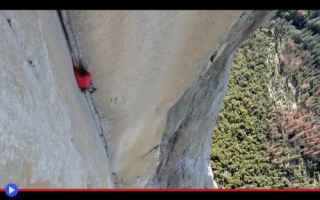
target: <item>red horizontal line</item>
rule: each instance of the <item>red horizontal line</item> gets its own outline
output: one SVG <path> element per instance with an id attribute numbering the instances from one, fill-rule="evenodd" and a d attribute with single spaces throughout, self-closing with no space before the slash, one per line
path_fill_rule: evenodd
<path id="1" fill-rule="evenodd" d="M 146 189 L 140 188 L 133 188 L 125 189 L 121 188 L 117 189 L 95 188 L 90 188 L 86 189 L 82 188 L 19 188 L 19 192 L 320 192 L 320 188 L 318 189 L 191 189 L 187 188 L 175 189 L 156 189 L 144 188 Z M 1 192 L 5 191 L 2 189 L 0 189 L 0 193 Z"/>

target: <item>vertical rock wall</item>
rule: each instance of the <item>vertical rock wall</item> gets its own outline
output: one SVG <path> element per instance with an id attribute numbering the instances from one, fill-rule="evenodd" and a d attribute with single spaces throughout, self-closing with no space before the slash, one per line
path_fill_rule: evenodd
<path id="1" fill-rule="evenodd" d="M 228 73 L 235 49 L 268 15 L 268 11 L 245 12 L 235 11 L 68 11 L 72 28 L 76 34 L 82 59 L 92 73 L 98 89 L 93 98 L 101 115 L 104 126 L 110 128 L 104 132 L 111 158 L 109 158 L 99 134 L 98 124 L 84 96 L 78 89 L 74 78 L 71 59 L 59 19 L 55 11 L 0 11 L 0 78 L 0 185 L 12 181 L 23 187 L 111 187 L 115 185 L 121 187 L 212 187 L 212 175 L 208 164 L 211 142 L 211 133 L 224 93 L 228 78 Z M 210 63 L 209 59 L 212 54 L 216 55 Z"/>
<path id="2" fill-rule="evenodd" d="M 77 34 L 84 61 L 92 72 L 98 89 L 95 95 L 99 110 L 101 110 L 111 126 L 110 130 L 106 135 L 109 139 L 111 146 L 111 157 L 112 168 L 117 175 L 116 179 L 120 186 L 145 186 L 155 172 L 159 159 L 159 145 L 165 131 L 168 110 L 176 103 L 178 99 L 197 77 L 200 70 L 207 65 L 210 56 L 229 30 L 232 24 L 239 16 L 242 11 L 68 11 L 70 16 L 73 28 Z"/>
<path id="3" fill-rule="evenodd" d="M 211 142 L 212 131 L 215 125 L 217 115 L 218 115 L 227 85 L 229 76 L 229 71 L 231 67 L 235 50 L 262 22 L 270 17 L 272 13 L 269 11 L 255 11 L 251 12 L 244 12 L 226 35 L 213 57 L 196 81 L 185 92 L 175 105 L 171 107 L 168 113 L 165 132 L 160 145 L 160 161 L 156 173 L 153 178 L 148 184 L 152 186 L 169 187 L 211 187 L 214 185 L 210 174 L 211 170 L 209 166 L 210 156 L 212 141 Z"/>
<path id="4" fill-rule="evenodd" d="M 71 60 L 66 43 L 56 11 L 0 11 L 0 75 L 1 79 L 0 84 L 0 186 L 10 181 L 15 182 L 21 187 L 112 187 L 111 175 L 108 166 L 108 160 L 103 145 L 98 136 L 96 127 L 83 95 L 78 90 L 73 73 Z"/>

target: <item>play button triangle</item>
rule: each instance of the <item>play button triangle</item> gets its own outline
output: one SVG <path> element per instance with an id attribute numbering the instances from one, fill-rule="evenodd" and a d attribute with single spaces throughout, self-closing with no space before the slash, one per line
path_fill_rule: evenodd
<path id="1" fill-rule="evenodd" d="M 15 192 L 15 188 L 12 188 L 10 185 L 8 189 L 9 194 L 11 194 Z"/>
<path id="2" fill-rule="evenodd" d="M 4 191 L 5 189 L 5 194 L 9 197 L 13 197 L 17 195 L 18 191 L 18 188 L 16 184 L 12 183 L 9 183 L 5 186 Z"/>

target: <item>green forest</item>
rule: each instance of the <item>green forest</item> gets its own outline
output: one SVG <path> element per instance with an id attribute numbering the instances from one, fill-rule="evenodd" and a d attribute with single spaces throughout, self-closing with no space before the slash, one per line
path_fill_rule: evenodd
<path id="1" fill-rule="evenodd" d="M 274 188 L 297 187 L 320 187 L 320 74 L 320 10 L 283 10 L 277 12 L 271 21 L 267 22 L 244 42 L 236 54 L 232 69 L 230 73 L 230 79 L 222 109 L 218 117 L 217 125 L 212 134 L 213 141 L 211 157 L 211 162 L 214 178 L 220 188 L 259 187 Z"/>

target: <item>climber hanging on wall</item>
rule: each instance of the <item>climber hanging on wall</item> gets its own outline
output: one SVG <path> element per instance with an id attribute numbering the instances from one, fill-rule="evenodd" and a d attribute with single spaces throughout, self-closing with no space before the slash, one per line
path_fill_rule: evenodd
<path id="1" fill-rule="evenodd" d="M 82 92 L 88 91 L 91 93 L 95 92 L 96 90 L 96 89 L 93 85 L 92 81 L 92 77 L 90 73 L 84 67 L 80 61 L 78 65 L 73 67 L 75 75 L 75 76 L 78 86 Z"/>

